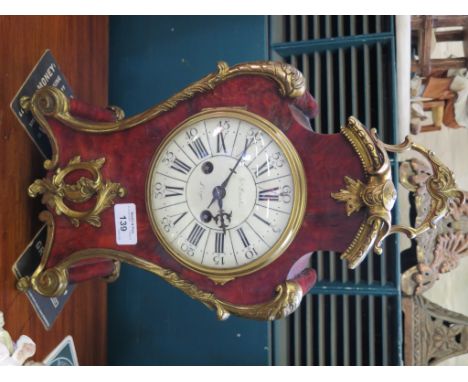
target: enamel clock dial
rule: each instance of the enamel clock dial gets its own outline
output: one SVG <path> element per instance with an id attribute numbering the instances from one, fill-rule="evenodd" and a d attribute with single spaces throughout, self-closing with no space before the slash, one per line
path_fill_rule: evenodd
<path id="1" fill-rule="evenodd" d="M 259 116 L 241 109 L 231 108 L 206 110 L 186 120 L 169 135 L 157 150 L 152 162 L 147 180 L 147 207 L 154 232 L 167 251 L 184 265 L 215 280 L 229 279 L 250 273 L 270 263 L 284 252 L 301 226 L 306 204 L 306 188 L 304 170 L 299 157 L 289 140 L 276 126 Z"/>

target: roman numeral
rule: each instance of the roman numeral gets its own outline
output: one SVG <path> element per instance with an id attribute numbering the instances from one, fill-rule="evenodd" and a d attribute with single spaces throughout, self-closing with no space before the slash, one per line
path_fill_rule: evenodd
<path id="1" fill-rule="evenodd" d="M 189 243 L 196 247 L 198 244 L 201 238 L 206 230 L 202 227 L 196 223 L 195 222 L 195 226 L 193 227 L 191 232 L 187 239 Z"/>
<path id="2" fill-rule="evenodd" d="M 279 199 L 279 187 L 263 190 L 260 190 L 258 194 L 258 200 L 261 201 L 278 201 Z"/>
<path id="3" fill-rule="evenodd" d="M 221 150 L 225 153 L 226 153 L 226 149 L 224 139 L 224 135 L 222 129 L 217 135 L 217 153 L 221 152 Z"/>
<path id="4" fill-rule="evenodd" d="M 173 226 L 175 226 L 187 213 L 188 212 L 184 212 L 180 214 L 177 219 L 173 222 Z M 178 215 L 174 215 L 172 216 L 176 216 Z"/>
<path id="5" fill-rule="evenodd" d="M 191 169 L 191 167 L 176 157 L 170 167 L 175 170 L 185 175 L 189 174 L 188 173 Z"/>
<path id="6" fill-rule="evenodd" d="M 225 235 L 226 234 L 217 232 L 215 238 L 215 253 L 224 253 L 224 239 Z"/>
<path id="7" fill-rule="evenodd" d="M 244 246 L 244 247 L 248 247 L 250 244 L 245 234 L 245 233 L 242 228 L 238 228 L 240 229 L 237 229 L 237 233 L 238 233 L 241 240 Z"/>
<path id="8" fill-rule="evenodd" d="M 271 162 L 268 160 L 267 159 L 261 166 L 257 168 L 256 175 L 256 177 L 259 177 L 268 172 L 274 167 L 272 162 Z"/>
<path id="9" fill-rule="evenodd" d="M 198 159 L 201 159 L 209 155 L 207 150 L 203 143 L 199 137 L 197 137 L 193 142 L 188 144 L 188 145 L 192 151 Z"/>
<path id="10" fill-rule="evenodd" d="M 174 196 L 183 195 L 181 191 L 182 191 L 185 189 L 182 187 L 166 186 L 165 189 L 165 197 L 170 197 Z"/>
<path id="11" fill-rule="evenodd" d="M 255 213 L 252 215 L 255 217 L 265 224 L 269 226 L 272 224 Z"/>

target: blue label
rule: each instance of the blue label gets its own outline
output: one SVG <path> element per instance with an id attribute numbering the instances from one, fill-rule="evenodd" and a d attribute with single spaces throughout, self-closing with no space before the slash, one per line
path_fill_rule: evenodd
<path id="1" fill-rule="evenodd" d="M 22 109 L 20 105 L 20 99 L 24 96 L 30 97 L 39 89 L 45 86 L 51 86 L 59 88 L 67 97 L 72 97 L 73 93 L 71 88 L 67 82 L 64 75 L 60 70 L 58 65 L 50 51 L 47 49 L 20 89 L 10 105 L 11 109 L 27 132 L 39 150 L 45 158 L 50 158 L 52 154 L 51 146 L 48 138 L 40 126 L 35 120 L 30 112 Z"/>
<path id="2" fill-rule="evenodd" d="M 46 329 L 49 330 L 62 310 L 66 302 L 74 289 L 74 285 L 69 285 L 62 296 L 56 297 L 45 297 L 30 289 L 26 292 L 27 296 Z M 39 265 L 44 251 L 47 231 L 45 224 L 39 231 L 13 266 L 13 272 L 18 279 L 25 276 L 30 276 Z"/>

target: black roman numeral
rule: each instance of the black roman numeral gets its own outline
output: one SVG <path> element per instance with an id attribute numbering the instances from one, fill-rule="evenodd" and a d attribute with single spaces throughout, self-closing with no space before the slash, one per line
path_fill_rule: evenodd
<path id="1" fill-rule="evenodd" d="M 218 133 L 217 138 L 217 153 L 221 152 L 222 150 L 225 154 L 226 153 L 226 149 L 224 139 L 224 135 L 222 130 Z"/>
<path id="2" fill-rule="evenodd" d="M 188 212 L 184 212 L 180 214 L 177 219 L 173 222 L 173 226 L 175 226 L 187 213 Z M 173 215 L 176 216 L 178 215 Z"/>
<path id="3" fill-rule="evenodd" d="M 197 137 L 193 142 L 188 144 L 188 145 L 192 151 L 198 159 L 201 159 L 209 155 L 207 150 L 203 143 L 199 137 Z"/>
<path id="4" fill-rule="evenodd" d="M 224 239 L 225 235 L 226 234 L 217 232 L 215 238 L 215 253 L 224 253 Z"/>
<path id="5" fill-rule="evenodd" d="M 238 228 L 240 229 L 237 229 L 237 233 L 238 233 L 241 240 L 244 246 L 244 247 L 248 247 L 250 244 L 245 234 L 245 233 L 242 228 Z"/>
<path id="6" fill-rule="evenodd" d="M 205 229 L 196 223 L 187 239 L 189 243 L 196 247 L 198 244 L 205 231 Z"/>
<path id="7" fill-rule="evenodd" d="M 268 172 L 274 167 L 272 162 L 271 162 L 267 160 L 261 166 L 257 168 L 256 175 L 256 177 L 259 177 Z"/>
<path id="8" fill-rule="evenodd" d="M 252 215 L 254 216 L 258 219 L 265 224 L 269 226 L 272 224 L 255 213 Z"/>
<path id="9" fill-rule="evenodd" d="M 170 167 L 175 170 L 184 174 L 185 175 L 189 174 L 188 173 L 191 169 L 191 167 L 176 157 Z"/>
<path id="10" fill-rule="evenodd" d="M 278 201 L 279 199 L 279 187 L 263 190 L 260 190 L 258 194 L 258 200 L 261 201 Z"/>
<path id="11" fill-rule="evenodd" d="M 183 195 L 181 191 L 182 191 L 185 189 L 182 187 L 166 186 L 165 189 L 165 197 L 170 197 L 174 196 Z"/>

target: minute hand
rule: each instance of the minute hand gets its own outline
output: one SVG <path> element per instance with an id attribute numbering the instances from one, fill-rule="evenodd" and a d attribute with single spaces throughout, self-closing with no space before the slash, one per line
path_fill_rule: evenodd
<path id="1" fill-rule="evenodd" d="M 217 200 L 224 198 L 225 192 L 225 188 L 234 172 L 237 167 L 248 149 L 252 143 L 254 139 L 252 138 L 250 141 L 246 140 L 245 147 L 243 151 L 241 152 L 240 156 L 235 165 L 231 170 L 228 176 L 223 182 L 220 186 L 215 187 L 213 191 L 213 197 L 210 203 L 207 208 L 210 208 L 213 203 Z M 222 196 L 217 195 L 217 192 L 222 192 Z"/>
<path id="2" fill-rule="evenodd" d="M 240 163 L 243 157 L 252 143 L 254 139 L 253 137 L 250 141 L 246 141 L 245 147 L 235 165 L 231 170 L 231 171 L 228 176 L 221 185 L 221 187 L 225 188 L 227 185 L 231 177 L 234 173 L 236 169 Z"/>

